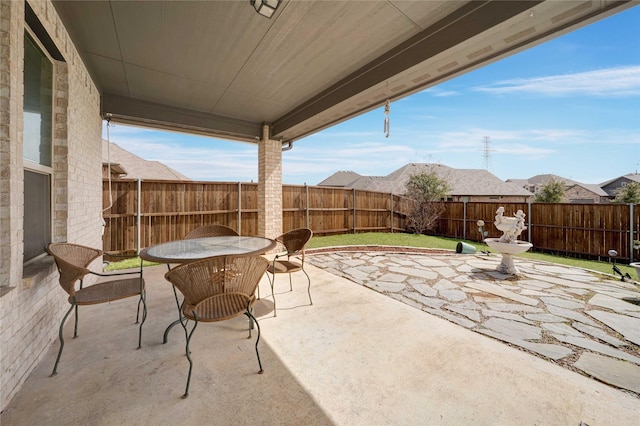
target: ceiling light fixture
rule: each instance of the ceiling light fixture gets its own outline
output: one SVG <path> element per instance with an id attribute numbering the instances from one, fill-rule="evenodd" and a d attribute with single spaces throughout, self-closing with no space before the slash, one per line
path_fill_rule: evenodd
<path id="1" fill-rule="evenodd" d="M 253 6 L 257 13 L 270 19 L 275 12 L 281 1 L 282 0 L 250 0 L 250 4 Z"/>

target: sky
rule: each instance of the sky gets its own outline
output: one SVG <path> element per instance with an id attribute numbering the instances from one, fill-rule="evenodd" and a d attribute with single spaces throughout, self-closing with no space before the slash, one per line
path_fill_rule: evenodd
<path id="1" fill-rule="evenodd" d="M 351 171 L 364 175 L 384 176 L 409 163 L 436 163 L 459 169 L 487 169 L 501 179 L 526 179 L 539 174 L 552 174 L 589 184 L 597 184 L 630 173 L 640 172 L 640 5 L 570 33 L 403 99 L 390 103 L 390 136 L 386 138 L 384 132 L 384 106 L 295 142 L 292 150 L 283 152 L 283 183 L 316 185 L 337 171 Z M 198 136 L 133 127 L 112 123 L 108 130 L 103 126 L 103 137 L 142 158 L 161 162 L 194 180 L 243 182 L 258 181 L 257 145 Z"/>

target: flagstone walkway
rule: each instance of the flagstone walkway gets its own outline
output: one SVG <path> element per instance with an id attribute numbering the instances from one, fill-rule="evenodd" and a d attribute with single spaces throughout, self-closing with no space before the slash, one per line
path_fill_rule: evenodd
<path id="1" fill-rule="evenodd" d="M 640 284 L 622 282 L 606 275 L 576 268 L 518 258 L 515 263 L 520 270 L 519 276 L 506 275 L 495 271 L 501 259 L 499 254 L 407 253 L 372 251 L 350 252 L 337 251 L 317 252 L 310 251 L 306 261 L 316 266 L 466 328 L 502 341 L 572 370 L 592 377 L 640 398 L 640 306 L 623 301 L 622 297 L 640 297 Z"/>

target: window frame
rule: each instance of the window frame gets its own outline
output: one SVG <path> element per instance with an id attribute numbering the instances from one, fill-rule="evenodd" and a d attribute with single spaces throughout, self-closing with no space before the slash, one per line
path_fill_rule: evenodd
<path id="1" fill-rule="evenodd" d="M 29 25 L 25 21 L 24 28 L 24 36 L 29 38 L 37 47 L 42 55 L 51 63 L 51 114 L 50 121 L 51 125 L 49 129 L 51 145 L 50 153 L 50 162 L 51 166 L 47 166 L 26 158 L 22 154 L 23 174 L 22 172 L 23 186 L 23 208 L 26 201 L 25 172 L 32 172 L 49 176 L 49 209 L 48 216 L 49 220 L 48 233 L 45 240 L 52 241 L 54 225 L 54 182 L 55 178 L 54 167 L 54 150 L 55 146 L 54 131 L 55 97 L 55 82 L 56 76 L 55 65 L 55 61 L 47 49 Z M 43 259 L 47 254 L 43 246 L 43 252 L 29 259 L 23 258 L 23 267 Z M 26 244 L 25 229 L 24 225 L 27 212 L 23 210 L 23 257 Z M 22 110 L 23 118 L 25 113 L 24 97 Z M 22 144 L 24 150 L 24 119 L 23 122 L 23 137 Z M 23 53 L 27 47 L 23 46 Z M 23 80 L 23 86 L 27 83 Z"/>

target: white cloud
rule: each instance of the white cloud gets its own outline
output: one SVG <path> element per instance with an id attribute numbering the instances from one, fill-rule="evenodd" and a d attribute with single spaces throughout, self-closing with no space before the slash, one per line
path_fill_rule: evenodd
<path id="1" fill-rule="evenodd" d="M 503 80 L 490 85 L 472 88 L 476 91 L 498 94 L 504 94 L 527 93 L 546 96 L 577 96 L 622 97 L 640 95 L 640 66 L 625 66 L 620 67 L 569 74 L 543 77 Z"/>
<path id="2" fill-rule="evenodd" d="M 435 97 L 443 97 L 458 96 L 462 95 L 462 93 L 458 91 L 452 90 L 445 90 L 441 88 L 436 86 L 437 87 L 431 87 L 422 91 L 422 92 L 419 93 L 424 93 L 429 94 Z"/>
<path id="3" fill-rule="evenodd" d="M 329 145 L 316 142 L 296 145 L 292 151 L 283 153 L 283 175 L 288 176 L 302 178 L 312 185 L 316 183 L 337 171 L 346 170 L 368 175 L 374 175 L 387 173 L 409 162 L 414 153 L 415 149 L 405 145 L 365 142 L 358 144 L 349 143 L 342 146 L 333 144 Z"/>
<path id="4" fill-rule="evenodd" d="M 146 160 L 161 162 L 193 180 L 215 180 L 248 181 L 257 179 L 257 146 L 253 145 L 227 141 L 211 138 L 123 126 L 116 126 L 110 133 L 110 140 L 122 148 Z"/>

